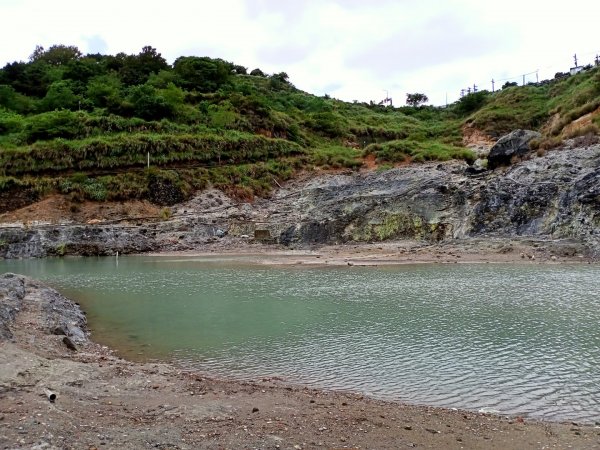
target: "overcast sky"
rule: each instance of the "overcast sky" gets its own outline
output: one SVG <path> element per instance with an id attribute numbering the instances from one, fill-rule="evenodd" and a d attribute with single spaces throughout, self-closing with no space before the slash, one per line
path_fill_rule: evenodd
<path id="1" fill-rule="evenodd" d="M 0 0 L 0 66 L 16 60 L 26 60 L 37 44 L 46 47 L 55 44 L 77 45 L 83 53 L 138 53 L 145 44 L 155 47 L 170 62 L 182 55 L 219 57 L 252 68 L 258 67 L 269 73 L 286 71 L 297 88 L 319 95 L 327 94 L 345 100 L 380 101 L 388 90 L 396 105 L 402 105 L 408 92 L 424 92 L 435 105 L 456 101 L 462 88 L 473 85 L 492 90 L 491 81 L 516 77 L 515 81 L 522 81 L 521 74 L 538 71 L 540 79 L 551 77 L 558 71 L 566 71 L 574 65 L 573 56 L 576 52 L 581 64 L 593 63 L 595 55 L 600 53 L 600 0 L 545 1 L 505 0 L 494 2 L 479 0 L 225 0 L 213 1 L 187 0 L 154 1 L 115 0 Z M 536 81 L 535 72 L 525 80 Z"/>

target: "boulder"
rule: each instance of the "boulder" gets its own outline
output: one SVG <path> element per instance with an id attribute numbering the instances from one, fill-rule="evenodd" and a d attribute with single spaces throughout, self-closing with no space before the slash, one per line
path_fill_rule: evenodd
<path id="1" fill-rule="evenodd" d="M 529 130 L 524 130 L 518 129 L 500 138 L 494 146 L 490 150 L 488 157 L 488 168 L 492 170 L 500 166 L 509 166 L 513 157 L 522 157 L 530 152 L 529 142 L 533 139 L 540 138 L 541 134 L 537 132 Z"/>

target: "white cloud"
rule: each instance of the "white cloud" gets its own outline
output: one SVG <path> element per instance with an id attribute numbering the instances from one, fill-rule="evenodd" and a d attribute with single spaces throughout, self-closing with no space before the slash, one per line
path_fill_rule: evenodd
<path id="1" fill-rule="evenodd" d="M 219 57 L 253 68 L 258 67 L 268 72 L 287 72 L 295 86 L 316 94 L 325 93 L 348 100 L 380 100 L 388 89 L 398 105 L 407 92 L 425 92 L 437 104 L 444 103 L 447 92 L 450 101 L 455 101 L 461 88 L 474 84 L 491 90 L 491 78 L 499 80 L 539 69 L 539 76 L 545 78 L 572 66 L 572 55 L 577 52 L 582 63 L 592 62 L 596 51 L 600 53 L 596 19 L 600 16 L 600 2 L 585 0 L 562 2 L 508 0 L 494 4 L 477 0 L 421 0 L 373 0 L 300 0 L 293 2 L 274 0 L 222 0 L 218 2 L 178 0 L 168 2 L 107 0 L 96 2 L 76 0 L 3 0 L 0 4 L 0 40 L 4 43 L 0 51 L 0 64 L 27 59 L 37 44 L 48 46 L 59 43 L 79 46 L 83 52 L 136 53 L 145 45 L 155 46 L 170 62 L 179 56 L 192 54 Z M 528 81 L 535 80 L 535 75 L 530 75 Z"/>

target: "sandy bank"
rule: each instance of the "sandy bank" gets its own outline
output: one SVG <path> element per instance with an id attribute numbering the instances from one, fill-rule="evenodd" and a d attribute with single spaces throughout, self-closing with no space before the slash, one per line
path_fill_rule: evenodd
<path id="1" fill-rule="evenodd" d="M 202 251 L 182 251 L 149 253 L 149 255 L 160 256 L 214 257 L 243 260 L 248 263 L 270 265 L 363 266 L 419 264 L 494 263 L 549 264 L 594 263 L 592 259 L 577 251 L 571 242 L 558 240 L 554 241 L 530 239 L 487 238 L 483 239 L 453 240 L 432 244 L 420 241 L 408 240 L 380 243 L 364 243 L 320 246 L 307 250 L 292 250 L 281 246 L 236 242 L 231 242 L 226 245 L 218 243 Z"/>
<path id="2" fill-rule="evenodd" d="M 97 345 L 80 332 L 86 329 L 77 307 L 56 292 L 35 281 L 19 276 L 0 276 L 0 447 L 5 448 L 158 448 L 167 449 L 276 448 L 287 449 L 310 448 L 354 448 L 391 449 L 416 447 L 423 448 L 521 449 L 528 448 L 598 448 L 600 444 L 600 428 L 570 423 L 542 423 L 520 418 L 505 418 L 463 411 L 414 406 L 373 400 L 356 394 L 321 391 L 286 384 L 283 380 L 269 379 L 244 382 L 211 379 L 200 373 L 187 372 L 169 364 L 137 364 L 117 358 L 107 348 Z M 75 343 L 77 351 L 66 349 L 64 331 Z M 51 403 L 43 392 L 49 388 L 57 394 L 56 402 Z"/>

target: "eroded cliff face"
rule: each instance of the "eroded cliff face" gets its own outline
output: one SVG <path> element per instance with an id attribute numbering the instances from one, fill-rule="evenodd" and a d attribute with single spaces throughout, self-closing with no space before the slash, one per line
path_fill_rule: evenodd
<path id="1" fill-rule="evenodd" d="M 59 227 L 5 228 L 0 230 L 0 256 L 11 258 L 68 254 L 101 255 L 167 250 L 201 249 L 210 242 L 253 239 L 297 248 L 325 244 L 413 239 L 434 242 L 455 239 L 481 238 L 488 236 L 510 238 L 527 236 L 542 239 L 570 239 L 583 245 L 591 256 L 600 257 L 600 145 L 581 148 L 564 148 L 508 167 L 469 176 L 466 165 L 457 162 L 415 165 L 379 172 L 320 176 L 307 181 L 291 183 L 275 193 L 271 199 L 257 201 L 253 204 L 236 204 L 217 191 L 206 192 L 189 202 L 174 207 L 174 216 L 169 221 L 136 225 L 68 225 Z M 219 200 L 212 204 L 207 198 Z"/>
<path id="2" fill-rule="evenodd" d="M 376 172 L 352 176 L 333 176 L 316 180 L 306 186 L 293 208 L 302 212 L 298 221 L 283 232 L 279 239 L 284 244 L 300 244 L 328 242 L 369 241 L 412 238 L 436 241 L 444 239 L 460 239 L 490 235 L 507 237 L 530 236 L 558 239 L 573 238 L 597 249 L 600 241 L 600 146 L 551 152 L 543 157 L 522 162 L 514 166 L 476 176 L 465 176 L 465 167 L 459 164 L 412 166 L 380 173 Z"/>

